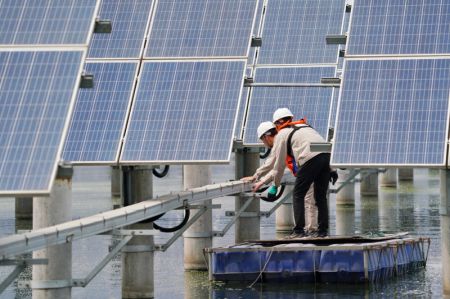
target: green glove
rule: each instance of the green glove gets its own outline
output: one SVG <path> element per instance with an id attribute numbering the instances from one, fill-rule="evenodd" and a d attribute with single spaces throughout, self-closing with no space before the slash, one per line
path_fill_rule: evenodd
<path id="1" fill-rule="evenodd" d="M 277 186 L 272 185 L 269 189 L 268 192 L 268 196 L 276 196 L 277 190 Z"/>

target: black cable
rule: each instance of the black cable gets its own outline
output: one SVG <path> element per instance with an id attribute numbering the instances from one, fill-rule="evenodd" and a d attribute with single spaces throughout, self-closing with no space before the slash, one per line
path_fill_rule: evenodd
<path id="1" fill-rule="evenodd" d="M 165 166 L 162 172 L 158 172 L 154 167 L 152 170 L 153 175 L 154 175 L 159 178 L 162 178 L 167 175 L 167 174 L 169 170 L 169 165 L 165 165 Z"/>
<path id="2" fill-rule="evenodd" d="M 188 222 L 190 215 L 190 210 L 187 208 L 185 208 L 185 213 L 183 221 L 179 224 L 173 227 L 169 228 L 164 227 L 160 226 L 155 223 L 153 223 L 153 227 L 159 231 L 167 233 L 174 232 L 180 229 Z"/>
<path id="3" fill-rule="evenodd" d="M 271 148 L 267 148 L 267 151 L 263 154 L 258 155 L 260 156 L 260 159 L 264 159 L 268 157 L 271 151 Z"/>

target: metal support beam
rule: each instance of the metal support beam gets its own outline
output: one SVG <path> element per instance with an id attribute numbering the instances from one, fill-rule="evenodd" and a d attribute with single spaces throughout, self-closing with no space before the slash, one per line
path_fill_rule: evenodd
<path id="1" fill-rule="evenodd" d="M 125 207 L 91 216 L 25 233 L 5 237 L 0 239 L 0 260 L 57 244 L 62 244 L 90 236 L 99 234 L 131 224 L 139 222 L 168 211 L 190 204 L 201 202 L 206 200 L 249 191 L 251 190 L 251 184 L 240 181 L 235 181 L 219 184 L 213 184 L 173 194 L 166 195 Z"/>
<path id="2" fill-rule="evenodd" d="M 17 265 L 14 269 L 0 284 L 0 294 L 10 285 L 21 272 L 25 269 L 26 265 L 24 262 L 23 264 L 19 265 Z"/>
<path id="3" fill-rule="evenodd" d="M 71 286 L 79 287 L 83 287 L 87 286 L 92 279 L 107 265 L 110 260 L 114 258 L 123 247 L 131 240 L 133 236 L 131 235 L 129 236 L 125 236 L 103 259 L 84 279 L 73 279 L 73 285 Z"/>

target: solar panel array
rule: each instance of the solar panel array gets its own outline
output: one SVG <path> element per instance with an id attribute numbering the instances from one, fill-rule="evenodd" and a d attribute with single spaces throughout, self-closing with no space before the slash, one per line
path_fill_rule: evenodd
<path id="1" fill-rule="evenodd" d="M 333 34 L 340 34 L 345 6 L 345 0 L 270 0 L 267 5 L 262 33 L 263 45 L 259 51 L 258 60 L 258 64 L 292 64 L 333 63 L 337 63 L 338 45 L 327 45 L 325 42 L 325 36 Z"/>
<path id="2" fill-rule="evenodd" d="M 17 0 L 15 1 L 0 1 L 0 136 L 0 195 L 25 194 L 49 194 L 56 171 L 62 146 L 62 141 L 67 129 L 68 120 L 75 98 L 75 93 L 79 85 L 83 62 L 86 55 L 88 41 L 94 26 L 94 18 L 98 5 L 97 1 L 78 1 L 73 0 L 55 1 L 34 1 Z"/>
<path id="3" fill-rule="evenodd" d="M 413 1 L 405 2 L 360 0 L 355 2 L 353 9 L 346 57 L 344 65 L 344 73 L 342 89 L 339 101 L 336 132 L 332 155 L 332 164 L 346 166 L 444 166 L 446 162 L 447 140 L 448 135 L 450 83 L 449 76 L 450 51 L 447 47 L 449 20 L 449 4 L 444 1 Z"/>
<path id="4" fill-rule="evenodd" d="M 153 1 L 149 0 L 117 1 L 118 0 L 101 0 L 101 4 L 98 16 L 102 19 L 110 20 L 112 24 L 112 31 L 108 34 L 95 34 L 89 46 L 88 58 L 120 58 L 127 59 L 140 58 L 143 50 L 145 36 Z"/>
<path id="5" fill-rule="evenodd" d="M 349 55 L 372 55 L 377 54 L 382 55 L 409 54 L 450 54 L 450 45 L 449 41 L 450 35 L 450 2 L 441 0 L 394 1 L 388 0 L 365 0 L 355 2 L 347 51 Z"/>
<path id="6" fill-rule="evenodd" d="M 100 162 L 114 164 L 118 160 L 119 145 L 121 141 L 128 112 L 131 101 L 132 92 L 137 72 L 138 62 L 136 61 L 127 62 L 121 61 L 115 61 L 111 62 L 88 62 L 84 69 L 89 73 L 95 74 L 95 83 L 94 88 L 84 89 L 80 89 L 72 117 L 72 121 L 65 145 L 63 156 L 65 161 L 82 161 L 88 163 L 94 163 L 98 164 Z"/>
<path id="7" fill-rule="evenodd" d="M 187 161 L 228 161 L 246 64 L 254 21 L 258 0 L 221 1 L 217 0 L 192 0 L 184 1 L 166 0 L 152 1 L 133 0 L 125 4 L 118 1 L 103 1 L 100 10 L 100 18 L 112 20 L 112 33 L 95 36 L 89 48 L 89 72 L 93 73 L 95 80 L 94 89 L 80 92 L 63 155 L 64 159 L 76 164 L 149 163 L 181 163 Z M 193 142 L 199 146 L 197 153 L 184 153 L 186 144 Z M 186 125 L 189 119 L 208 124 L 204 126 Z M 131 62 L 139 65 L 136 74 L 130 69 Z M 107 113 L 98 113 L 108 103 Z M 172 124 L 170 128 L 166 126 L 159 126 L 160 122 Z M 121 153 L 121 157 L 117 161 L 116 153 Z M 208 142 L 214 144 L 216 148 L 212 148 Z M 144 49 L 144 39 L 148 40 Z M 196 74 L 188 73 L 199 70 Z M 214 114 L 214 121 L 209 120 Z"/>
<path id="8" fill-rule="evenodd" d="M 41 0 L 37 1 L 19 0 L 5 0 L 0 2 L 0 45 L 37 45 L 41 44 L 52 45 L 81 44 L 86 44 L 88 43 L 93 24 L 93 14 L 97 5 L 97 1 L 85 0 Z"/>
<path id="9" fill-rule="evenodd" d="M 243 131 L 244 145 L 261 145 L 256 135 L 256 128 L 263 121 L 272 120 L 272 114 L 277 108 L 286 107 L 291 110 L 296 118 L 304 117 L 325 137 L 327 136 L 329 119 L 332 102 L 332 87 L 311 87 L 320 84 L 322 77 L 335 77 L 338 58 L 338 45 L 326 45 L 326 36 L 341 33 L 345 11 L 345 0 L 314 0 L 275 0 L 267 2 L 262 24 L 262 45 L 258 50 L 257 60 L 254 70 L 254 83 L 266 85 L 252 87 L 248 108 L 248 112 Z M 291 83 L 291 87 L 281 86 Z"/>
<path id="10" fill-rule="evenodd" d="M 231 153 L 231 141 L 242 82 L 245 60 L 239 61 L 208 61 L 186 62 L 182 61 L 160 62 L 144 62 L 140 80 L 128 130 L 125 144 L 121 159 L 121 163 L 132 164 L 145 162 L 196 161 L 228 161 Z"/>
<path id="11" fill-rule="evenodd" d="M 184 1 L 168 0 L 159 0 L 156 9 L 148 39 L 148 45 L 145 56 L 149 58 L 166 57 L 221 57 L 225 56 L 238 57 L 247 57 L 249 48 L 253 22 L 256 10 L 256 0 L 237 0 L 233 1 L 213 0 L 188 0 Z"/>

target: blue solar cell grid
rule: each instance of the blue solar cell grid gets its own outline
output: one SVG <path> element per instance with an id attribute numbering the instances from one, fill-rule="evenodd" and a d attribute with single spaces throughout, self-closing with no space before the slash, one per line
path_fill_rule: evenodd
<path id="1" fill-rule="evenodd" d="M 37 1 L 27 0 L 4 0 L 0 2 L 0 44 L 6 45 L 55 44 L 87 44 L 94 20 L 97 6 L 97 1 L 89 0 L 41 0 Z"/>
<path id="2" fill-rule="evenodd" d="M 40 52 L 0 52 L 0 72 L 1 76 L 0 85 L 0 193 L 19 193 L 25 190 L 47 193 L 53 180 L 66 122 L 80 71 L 80 66 L 84 55 L 82 51 L 61 51 L 55 52 L 45 51 Z"/>
<path id="3" fill-rule="evenodd" d="M 345 0 L 270 0 L 267 5 L 262 36 L 263 38 L 263 45 L 259 51 L 258 60 L 258 64 L 300 64 L 323 63 L 337 63 L 338 45 L 326 45 L 326 36 L 332 34 L 340 34 L 345 8 Z"/>
<path id="4" fill-rule="evenodd" d="M 85 65 L 85 70 L 89 73 L 94 75 L 94 88 L 90 89 L 80 89 L 79 91 L 63 153 L 63 160 L 75 163 L 92 162 L 99 163 L 113 163 L 118 161 L 118 151 L 122 136 L 136 75 L 137 62 L 90 62 Z"/>
<path id="5" fill-rule="evenodd" d="M 130 121 L 127 132 L 120 162 L 126 164 L 135 161 L 161 162 L 204 161 L 228 161 L 230 157 L 232 141 L 245 67 L 245 60 L 240 61 L 200 61 L 144 62 Z"/>
<path id="6" fill-rule="evenodd" d="M 235 0 L 231 1 L 215 0 L 187 0 L 183 1 L 171 0 L 162 0 L 157 3 L 156 10 L 148 40 L 148 44 L 145 56 L 150 58 L 167 57 L 196 57 L 227 56 L 232 57 L 247 56 L 255 13 L 258 0 Z"/>
<path id="7" fill-rule="evenodd" d="M 252 92 L 244 135 L 244 145 L 261 144 L 256 135 L 256 130 L 259 124 L 264 121 L 271 120 L 273 113 L 277 108 L 286 107 L 292 111 L 296 119 L 305 117 L 310 124 L 325 138 L 327 137 L 329 115 L 332 102 L 332 88 L 312 87 L 269 87 L 253 87 Z M 320 83 L 320 77 L 333 77 L 335 72 L 335 67 L 310 67 L 306 68 L 294 67 L 286 68 L 256 68 L 255 83 Z"/>
<path id="8" fill-rule="evenodd" d="M 401 59 L 399 60 L 352 60 L 346 61 L 343 88 L 338 109 L 337 125 L 332 157 L 332 163 L 336 165 L 344 164 L 353 165 L 406 165 L 429 166 L 444 165 L 448 123 L 448 110 L 450 83 L 450 59 Z"/>
<path id="9" fill-rule="evenodd" d="M 429 54 L 450 53 L 450 2 L 443 0 L 426 0 L 404 1 L 382 0 L 358 0 L 353 6 L 351 26 L 347 50 L 348 55 L 398 54 Z"/>
<path id="10" fill-rule="evenodd" d="M 115 0 L 102 0 L 99 13 L 100 19 L 109 19 L 112 23 L 112 32 L 107 34 L 94 34 L 89 46 L 88 57 L 91 58 L 136 58 L 140 57 L 142 49 L 148 21 L 150 17 L 150 13 L 153 1 L 147 0 L 119 1 Z"/>

